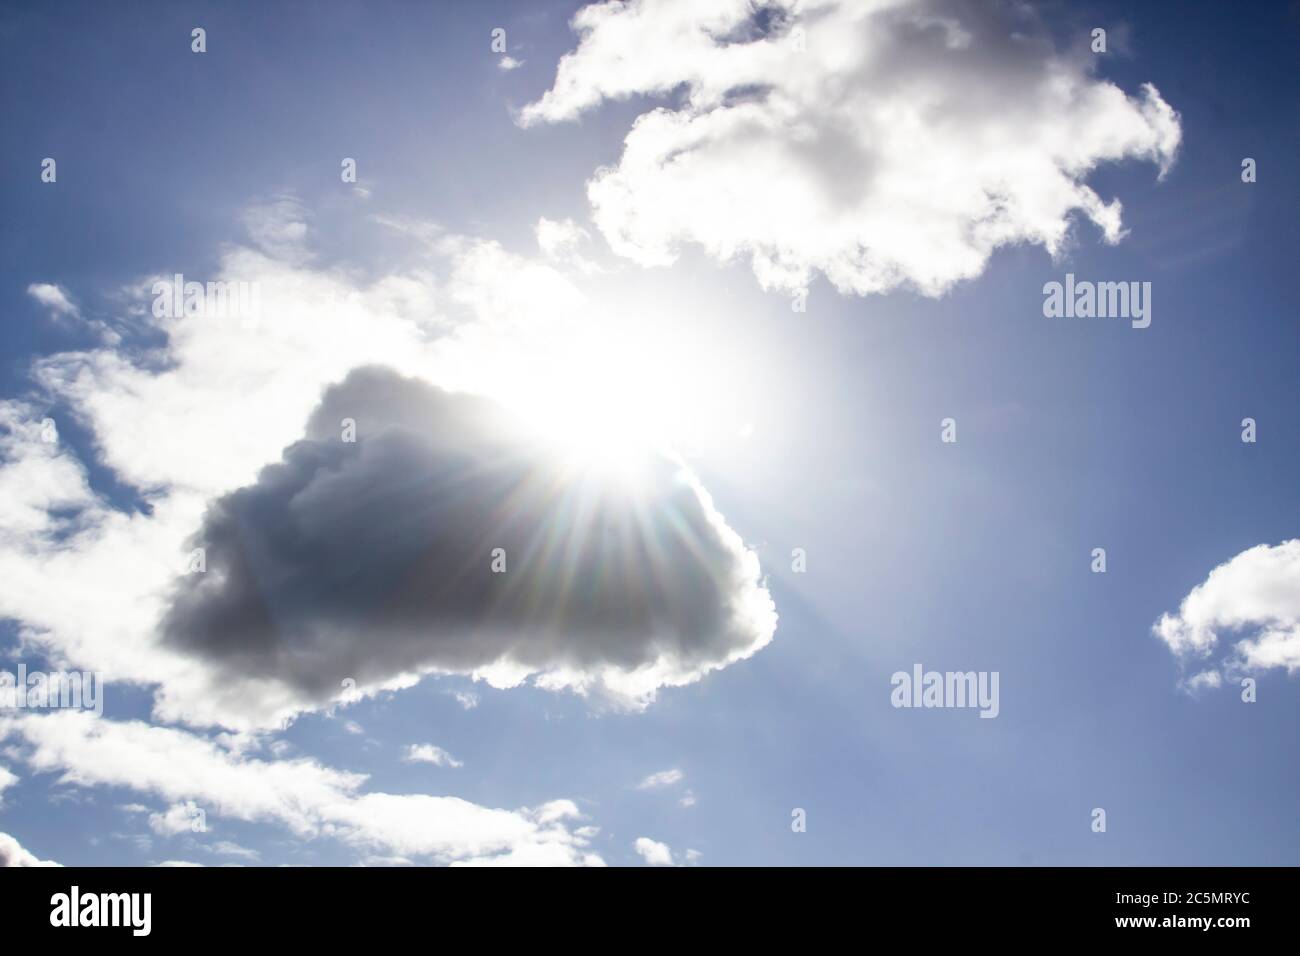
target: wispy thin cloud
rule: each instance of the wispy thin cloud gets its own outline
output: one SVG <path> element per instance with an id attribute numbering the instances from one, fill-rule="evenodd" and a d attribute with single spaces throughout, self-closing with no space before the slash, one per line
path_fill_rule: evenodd
<path id="1" fill-rule="evenodd" d="M 638 783 L 636 789 L 641 790 L 660 789 L 674 785 L 684 780 L 684 773 L 679 769 L 674 768 L 651 774 Z"/>
<path id="2" fill-rule="evenodd" d="M 430 763 L 441 767 L 458 768 L 463 766 L 463 762 L 457 759 L 444 749 L 432 744 L 409 745 L 404 759 L 409 762 L 421 762 Z"/>

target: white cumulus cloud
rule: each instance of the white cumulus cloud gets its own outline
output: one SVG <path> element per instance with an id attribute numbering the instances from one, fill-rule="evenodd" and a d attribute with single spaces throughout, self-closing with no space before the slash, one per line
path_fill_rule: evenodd
<path id="1" fill-rule="evenodd" d="M 1289 675 L 1300 669 L 1300 540 L 1292 539 L 1275 546 L 1261 545 L 1248 549 L 1212 570 L 1182 601 L 1176 613 L 1166 613 L 1154 624 L 1153 631 L 1186 666 L 1200 669 L 1187 682 L 1190 687 L 1218 687 L 1224 680 L 1255 672 L 1283 668 Z"/>
<path id="2" fill-rule="evenodd" d="M 683 243 L 697 244 L 718 259 L 748 258 L 763 288 L 798 291 L 821 273 L 842 293 L 875 294 L 903 286 L 934 296 L 981 273 L 994 249 L 1016 243 L 1037 243 L 1055 255 L 1065 248 L 1076 213 L 1091 221 L 1112 244 L 1123 236 L 1120 201 L 1103 199 L 1085 181 L 1097 165 L 1129 159 L 1153 162 L 1164 175 L 1182 138 L 1179 117 L 1150 83 L 1131 96 L 1096 73 L 1096 60 L 1082 41 L 1062 51 L 1032 6 L 951 0 L 729 0 L 705 5 L 691 0 L 589 4 L 574 16 L 578 48 L 561 59 L 552 88 L 518 114 L 521 125 L 570 120 L 608 100 L 680 93 L 680 102 L 647 110 L 634 121 L 618 163 L 598 170 L 587 186 L 595 223 L 616 252 L 646 266 L 671 264 Z"/>
<path id="3" fill-rule="evenodd" d="M 643 859 L 647 865 L 656 866 L 673 866 L 672 852 L 669 846 L 665 844 L 646 837 L 636 838 L 634 845 L 635 850 Z"/>

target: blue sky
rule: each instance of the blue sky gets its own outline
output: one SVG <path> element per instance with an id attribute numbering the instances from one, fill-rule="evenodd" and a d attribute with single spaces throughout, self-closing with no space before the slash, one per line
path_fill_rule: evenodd
<path id="1" fill-rule="evenodd" d="M 1218 566 L 1251 548 L 1300 538 L 1295 306 L 1297 79 L 1291 63 L 1300 23 L 1290 5 L 1086 4 L 1045 8 L 1042 20 L 1062 50 L 1104 24 L 1113 42 L 1094 73 L 1134 98 L 1148 81 L 1178 114 L 1182 138 L 1166 176 L 1142 157 L 1102 163 L 1082 179 L 1106 201 L 1122 200 L 1124 237 L 1114 245 L 1080 212 L 1056 257 L 1032 240 L 998 246 L 977 274 L 930 296 L 906 285 L 866 296 L 840 290 L 814 268 L 802 314 L 782 288 L 763 288 L 745 255 L 723 261 L 688 241 L 671 267 L 644 267 L 611 249 L 586 197 L 596 169 L 618 163 L 631 123 L 653 107 L 680 104 L 680 92 L 636 94 L 581 111 L 576 121 L 520 125 L 517 112 L 552 87 L 559 59 L 579 43 L 568 23 L 581 4 L 6 4 L 0 6 L 4 214 L 0 224 L 0 394 L 57 417 L 62 441 L 109 508 L 138 513 L 148 493 L 95 450 L 110 440 L 32 376 L 34 361 L 106 347 L 96 319 L 118 330 L 121 350 L 165 343 L 123 292 L 153 275 L 216 276 L 258 204 L 284 200 L 308 227 L 312 258 L 293 268 L 364 285 L 423 264 L 419 243 L 378 221 L 402 219 L 534 257 L 538 218 L 573 222 L 597 271 L 580 279 L 596 302 L 636 303 L 636 329 L 719 384 L 709 440 L 688 459 L 719 512 L 759 559 L 779 620 L 770 645 L 681 687 L 663 687 L 645 709 L 623 710 L 575 693 L 438 676 L 337 709 L 307 708 L 287 730 L 255 733 L 246 759 L 306 762 L 368 776 L 362 791 L 447 796 L 507 811 L 571 799 L 592 833 L 585 848 L 611 865 L 644 863 L 633 842 L 646 837 L 707 865 L 1236 865 L 1296 863 L 1299 696 L 1285 666 L 1254 668 L 1259 700 L 1246 705 L 1234 683 L 1188 691 L 1182 662 L 1151 630 Z M 37 857 L 80 865 L 250 862 L 342 865 L 404 856 L 366 841 L 297 832 L 274 814 L 210 812 L 202 834 L 149 823 L 181 799 L 161 786 L 123 786 L 58 760 L 50 743 L 13 730 L 0 762 L 19 779 L 0 790 L 0 828 Z M 942 671 L 998 671 L 1002 690 L 997 720 L 959 709 L 894 709 L 889 677 L 918 663 Z M 1152 282 L 1153 323 L 1043 317 L 1042 286 L 1070 272 L 1082 279 Z M 163 719 L 154 710 L 156 685 L 109 677 L 105 721 L 138 721 L 213 741 L 223 728 Z M 19 646 L 22 599 L 5 602 L 10 661 L 35 665 L 53 645 L 77 666 L 75 635 Z M 79 315 L 56 317 L 27 291 L 34 282 L 65 289 Z M 448 750 L 462 768 L 404 761 L 406 747 L 428 742 Z M 70 576 L 55 593 L 71 604 L 91 601 L 98 584 Z M 500 26 L 520 67 L 503 71 L 489 38 Z M 364 196 L 339 181 L 340 157 L 356 157 Z M 638 789 L 648 775 L 680 769 L 677 784 Z M 191 27 L 207 29 L 208 53 L 190 52 Z M 57 158 L 57 184 L 40 182 L 40 160 Z M 958 443 L 940 443 L 939 422 L 956 418 Z M 145 441 L 164 459 L 173 436 L 159 431 Z M 1258 421 L 1258 442 L 1239 440 L 1244 416 Z M 1241 182 L 1241 158 L 1257 160 L 1258 182 Z M 1094 547 L 1107 549 L 1107 573 L 1089 571 Z M 791 809 L 807 810 L 807 832 L 791 832 Z M 791 570 L 791 549 L 806 549 L 807 572 Z M 1106 809 L 1106 833 L 1090 829 L 1095 807 Z M 1296 605 L 1300 580 L 1279 583 Z"/>

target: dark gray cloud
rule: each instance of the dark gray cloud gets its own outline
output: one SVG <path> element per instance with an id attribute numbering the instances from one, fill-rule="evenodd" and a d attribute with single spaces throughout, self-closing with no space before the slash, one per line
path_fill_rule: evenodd
<path id="1" fill-rule="evenodd" d="M 428 669 L 465 672 L 498 667 L 545 674 L 549 685 L 594 686 L 626 699 L 643 698 L 660 685 L 685 683 L 758 649 L 770 639 L 776 621 L 771 599 L 759 583 L 757 561 L 723 522 L 688 471 L 666 456 L 651 457 L 634 493 L 618 482 L 577 470 L 527 435 L 487 399 L 449 393 L 381 367 L 358 369 L 327 391 L 299 440 L 250 484 L 211 503 L 194 545 L 206 548 L 207 571 L 180 579 L 161 626 L 163 643 L 212 665 L 222 681 L 273 682 L 307 705 L 337 697 L 342 679 L 352 677 L 362 688 Z M 507 572 L 491 571 L 495 548 L 505 548 Z M 356 421 L 356 443 L 342 441 L 343 419 Z"/>

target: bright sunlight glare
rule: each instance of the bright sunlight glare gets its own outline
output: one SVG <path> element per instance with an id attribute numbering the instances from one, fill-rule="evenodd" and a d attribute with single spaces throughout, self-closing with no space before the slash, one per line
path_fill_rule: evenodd
<path id="1" fill-rule="evenodd" d="M 640 335 L 624 326 L 603 334 L 586 334 L 539 357 L 507 382 L 498 381 L 493 391 L 525 424 L 532 433 L 555 448 L 574 469 L 632 484 L 655 453 L 689 454 L 718 437 L 728 427 L 735 433 L 734 411 L 706 357 L 682 342 L 669 343 L 663 329 Z"/>

